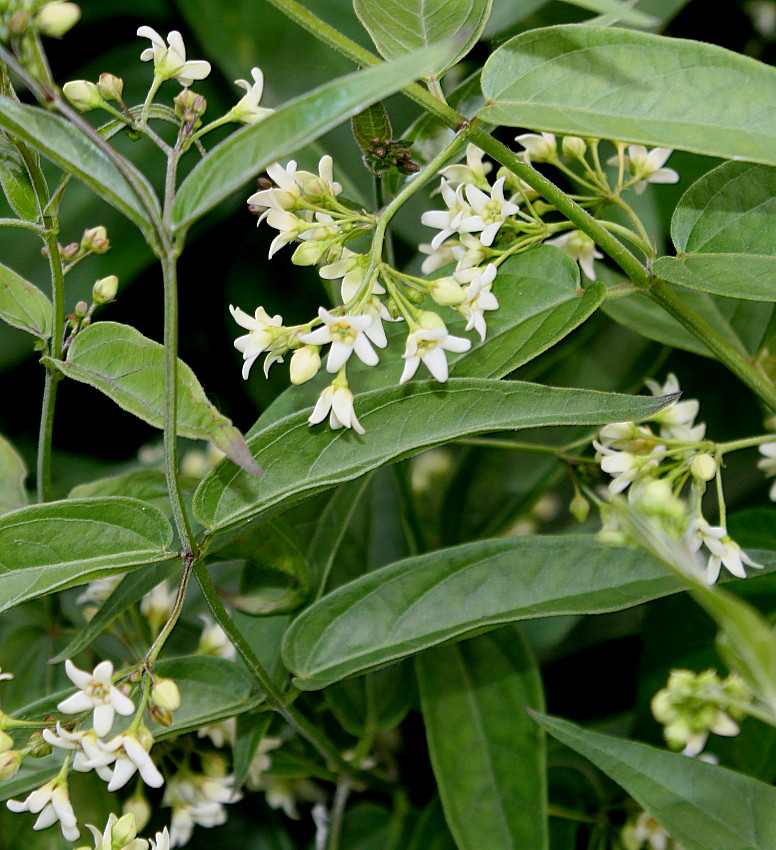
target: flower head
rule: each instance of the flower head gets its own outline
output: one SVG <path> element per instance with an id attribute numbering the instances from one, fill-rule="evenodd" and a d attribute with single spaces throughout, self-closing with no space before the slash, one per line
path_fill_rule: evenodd
<path id="1" fill-rule="evenodd" d="M 460 184 L 456 189 L 452 188 L 448 181 L 442 178 L 441 183 L 441 195 L 448 209 L 444 210 L 433 210 L 424 212 L 421 217 L 421 224 L 441 231 L 432 239 L 431 246 L 436 251 L 452 234 L 472 233 L 483 229 L 482 219 L 475 212 L 464 197 L 464 184 Z"/>
<path id="2" fill-rule="evenodd" d="M 353 352 L 365 365 L 374 366 L 380 361 L 365 332 L 373 325 L 373 317 L 365 314 L 336 316 L 321 306 L 319 313 L 323 326 L 299 337 L 300 341 L 309 345 L 319 346 L 327 343 L 331 343 L 327 359 L 326 368 L 330 373 L 336 373 L 344 366 Z"/>
<path id="3" fill-rule="evenodd" d="M 602 259 L 604 255 L 596 249 L 595 242 L 586 234 L 578 230 L 573 230 L 545 241 L 546 245 L 553 245 L 563 250 L 577 262 L 582 270 L 590 280 L 596 280 L 596 275 L 594 265 L 594 259 Z"/>
<path id="4" fill-rule="evenodd" d="M 12 799 L 7 801 L 7 806 L 10 811 L 17 813 L 28 811 L 40 815 L 33 826 L 34 830 L 44 829 L 52 825 L 58 820 L 65 838 L 70 841 L 75 841 L 80 834 L 70 800 L 66 783 L 59 778 L 55 778 L 34 791 L 22 802 Z"/>
<path id="5" fill-rule="evenodd" d="M 80 688 L 78 692 L 60 702 L 57 707 L 59 711 L 68 714 L 75 714 L 87 711 L 93 708 L 93 725 L 96 734 L 101 737 L 109 733 L 116 713 L 125 716 L 131 715 L 135 709 L 133 702 L 112 684 L 113 672 L 113 663 L 107 660 L 99 663 L 91 674 L 78 668 L 68 659 L 65 663 L 66 673 L 73 683 Z"/>
<path id="6" fill-rule="evenodd" d="M 702 517 L 698 517 L 693 524 L 693 536 L 690 542 L 691 548 L 697 550 L 703 544 L 710 554 L 707 566 L 707 573 L 706 580 L 709 585 L 716 583 L 723 565 L 733 575 L 740 578 L 746 578 L 746 572 L 744 564 L 756 568 L 762 568 L 763 565 L 754 562 L 729 535 L 726 529 L 722 526 L 712 526 Z"/>
<path id="7" fill-rule="evenodd" d="M 272 109 L 259 106 L 263 93 L 264 83 L 263 73 L 257 66 L 251 69 L 253 80 L 252 84 L 245 80 L 239 79 L 235 81 L 236 85 L 244 89 L 246 93 L 231 110 L 229 114 L 233 120 L 246 124 L 253 124 L 262 120 L 275 111 Z"/>
<path id="8" fill-rule="evenodd" d="M 108 786 L 108 791 L 113 792 L 125 786 L 137 771 L 148 786 L 158 788 L 164 784 L 164 779 L 152 761 L 149 752 L 153 744 L 153 738 L 146 728 L 141 726 L 137 734 L 124 733 L 116 736 L 107 743 L 99 742 L 100 749 L 106 754 L 114 757 L 114 761 L 112 773 Z"/>
<path id="9" fill-rule="evenodd" d="M 235 658 L 236 654 L 235 648 L 222 628 L 207 614 L 201 614 L 200 617 L 203 623 L 203 629 L 200 638 L 197 652 L 201 654 L 224 658 L 231 660 Z"/>
<path id="10" fill-rule="evenodd" d="M 529 164 L 531 161 L 540 162 L 550 161 L 557 158 L 557 141 L 554 135 L 543 131 L 541 134 L 536 134 L 530 133 L 517 136 L 515 140 L 525 148 L 524 158 Z"/>
<path id="11" fill-rule="evenodd" d="M 322 391 L 308 420 L 310 426 L 320 423 L 329 415 L 329 425 L 334 431 L 343 428 L 351 428 L 360 434 L 364 434 L 365 430 L 357 419 L 354 409 L 354 396 L 348 386 L 341 383 L 339 378 L 336 378 L 333 383 Z"/>
<path id="12" fill-rule="evenodd" d="M 439 172 L 451 185 L 457 185 L 462 183 L 471 184 L 484 190 L 489 188 L 486 176 L 492 169 L 492 164 L 483 162 L 484 153 L 476 145 L 469 143 L 466 150 L 466 165 L 459 164 L 447 166 Z"/>
<path id="13" fill-rule="evenodd" d="M 167 44 L 159 33 L 149 26 L 142 26 L 137 31 L 138 36 L 150 39 L 152 46 L 144 50 L 140 57 L 143 62 L 153 60 L 155 76 L 163 80 L 175 78 L 182 86 L 187 87 L 195 80 L 205 79 L 211 71 L 210 63 L 204 60 L 186 60 L 186 52 L 181 33 L 175 30 L 168 33 Z"/>
<path id="14" fill-rule="evenodd" d="M 459 313 L 467 320 L 466 331 L 475 330 L 480 335 L 481 341 L 485 341 L 486 331 L 484 312 L 499 309 L 499 303 L 496 297 L 490 290 L 498 270 L 494 264 L 490 264 L 484 269 L 478 268 L 456 273 L 455 279 L 462 283 L 469 280 L 465 290 L 465 300 L 457 308 Z"/>
<path id="15" fill-rule="evenodd" d="M 145 839 L 136 837 L 137 830 L 134 815 L 130 813 L 119 819 L 114 813 L 110 813 L 104 832 L 100 833 L 97 827 L 90 824 L 86 824 L 95 839 L 94 850 L 148 850 L 149 844 Z"/>
<path id="16" fill-rule="evenodd" d="M 482 231 L 479 238 L 483 246 L 491 246 L 496 235 L 506 219 L 518 212 L 518 205 L 504 199 L 504 186 L 505 178 L 499 178 L 493 186 L 489 196 L 476 187 L 470 184 L 466 184 L 465 189 L 467 200 L 477 214 L 478 224 L 475 230 Z"/>
<path id="17" fill-rule="evenodd" d="M 633 178 L 638 181 L 633 186 L 637 194 L 642 194 L 649 183 L 673 184 L 679 181 L 679 175 L 675 170 L 662 167 L 673 152 L 672 149 L 657 147 L 648 152 L 644 145 L 630 145 L 625 159 L 626 165 Z M 608 164 L 613 165 L 618 163 L 620 157 L 614 156 L 608 160 Z"/>
<path id="18" fill-rule="evenodd" d="M 461 353 L 471 348 L 471 342 L 467 339 L 450 335 L 442 319 L 435 313 L 428 311 L 421 314 L 422 323 L 408 334 L 405 350 L 403 357 L 405 364 L 399 383 L 404 384 L 413 377 L 421 361 L 437 381 L 444 382 L 448 379 L 449 372 L 445 351 Z"/>
<path id="19" fill-rule="evenodd" d="M 243 379 L 248 379 L 251 367 L 261 353 L 270 349 L 278 334 L 278 329 L 282 327 L 282 318 L 279 314 L 271 318 L 261 306 L 256 309 L 254 317 L 250 316 L 239 308 L 230 305 L 230 310 L 235 321 L 242 327 L 249 330 L 248 334 L 238 337 L 234 342 L 235 348 L 243 354 L 244 362 L 242 372 Z"/>

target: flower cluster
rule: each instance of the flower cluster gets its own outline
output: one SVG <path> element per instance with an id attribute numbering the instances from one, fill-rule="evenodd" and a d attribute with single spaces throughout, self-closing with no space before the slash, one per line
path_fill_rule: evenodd
<path id="1" fill-rule="evenodd" d="M 628 821 L 621 831 L 620 838 L 623 850 L 684 850 L 683 846 L 671 838 L 668 832 L 646 811 L 641 811 L 636 818 Z"/>
<path id="2" fill-rule="evenodd" d="M 698 400 L 680 400 L 647 419 L 656 429 L 647 424 L 613 423 L 602 428 L 593 444 L 597 451 L 596 458 L 602 470 L 613 478 L 607 489 L 611 496 L 627 491 L 631 505 L 658 524 L 663 531 L 675 539 L 682 539 L 695 553 L 704 546 L 708 554 L 706 583 L 714 584 L 723 565 L 734 576 L 746 578 L 745 565 L 760 568 L 729 535 L 725 526 L 725 508 L 722 499 L 721 472 L 721 452 L 719 446 L 705 439 L 705 423 L 694 424 L 699 410 Z M 719 513 L 719 525 L 711 525 L 703 515 L 701 503 L 707 483 L 718 479 Z M 646 382 L 655 396 L 680 393 L 678 380 L 672 373 L 663 386 L 654 381 Z M 611 512 L 605 512 L 604 538 L 614 541 L 619 533 Z M 687 501 L 681 496 L 688 483 L 690 492 Z"/>

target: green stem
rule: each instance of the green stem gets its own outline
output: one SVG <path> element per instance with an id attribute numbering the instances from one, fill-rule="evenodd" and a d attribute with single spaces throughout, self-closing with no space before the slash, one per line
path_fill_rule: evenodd
<path id="1" fill-rule="evenodd" d="M 756 447 L 765 443 L 772 442 L 776 442 L 776 434 L 772 433 L 717 444 L 716 449 L 719 454 L 724 454 L 733 451 L 749 448 Z"/>
<path id="2" fill-rule="evenodd" d="M 8 218 L 0 218 L 0 226 L 24 228 L 31 230 L 37 233 L 41 236 L 45 234 L 45 229 L 35 222 L 27 221 L 22 219 Z"/>
<path id="3" fill-rule="evenodd" d="M 347 801 L 352 788 L 351 781 L 346 778 L 339 782 L 335 791 L 331 812 L 329 830 L 326 843 L 326 850 L 339 850 Z"/>
<path id="4" fill-rule="evenodd" d="M 167 621 L 157 636 L 153 644 L 145 655 L 144 661 L 147 667 L 151 666 L 155 661 L 178 620 L 182 611 L 188 584 L 191 577 L 193 558 L 189 556 L 184 562 L 183 569 L 175 601 Z"/>

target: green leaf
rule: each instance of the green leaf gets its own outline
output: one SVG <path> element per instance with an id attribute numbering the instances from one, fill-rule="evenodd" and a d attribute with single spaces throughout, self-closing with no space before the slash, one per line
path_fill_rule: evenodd
<path id="1" fill-rule="evenodd" d="M 593 536 L 569 535 L 483 540 L 400 561 L 372 572 L 333 591 L 300 614 L 286 634 L 283 652 L 286 665 L 296 677 L 295 684 L 302 689 L 317 689 L 364 670 L 368 670 L 475 631 L 523 619 L 562 614 L 586 614 L 620 610 L 683 590 L 685 585 L 644 552 L 602 546 Z M 776 568 L 776 553 L 759 552 L 752 556 L 771 570 Z"/>
<path id="2" fill-rule="evenodd" d="M 172 516 L 165 475 L 161 471 L 154 469 L 137 469 L 119 475 L 98 479 L 77 485 L 69 492 L 68 498 L 87 498 L 120 495 L 142 500 L 155 506 L 168 516 Z"/>
<path id="3" fill-rule="evenodd" d="M 482 76 L 483 91 L 489 103 L 479 113 L 479 118 L 493 123 L 561 133 L 682 149 L 701 154 L 776 165 L 776 117 L 771 107 L 776 86 L 776 69 L 714 45 L 621 29 L 568 25 L 538 29 L 516 36 L 498 49 L 487 61 Z"/>
<path id="4" fill-rule="evenodd" d="M 559 424 L 592 424 L 641 419 L 670 403 L 673 397 L 647 398 L 583 390 L 545 387 L 529 383 L 453 378 L 445 385 L 428 380 L 365 393 L 357 397 L 355 409 L 368 435 L 361 437 L 353 432 L 333 431 L 324 425 L 310 433 L 306 412 L 290 415 L 251 437 L 249 448 L 268 474 L 260 481 L 225 462 L 218 464 L 201 483 L 194 497 L 194 514 L 209 529 L 225 529 L 237 525 L 279 505 L 357 477 L 387 463 L 410 455 L 422 449 L 478 433 Z"/>
<path id="5" fill-rule="evenodd" d="M 133 327 L 113 322 L 97 322 L 78 334 L 69 351 L 67 361 L 46 359 L 47 364 L 56 367 L 65 375 L 100 390 L 120 406 L 156 428 L 163 428 L 165 400 L 164 379 L 164 350 L 162 345 L 144 336 Z M 247 449 L 243 436 L 230 420 L 219 412 L 207 398 L 202 387 L 192 370 L 179 359 L 178 364 L 178 436 L 201 440 L 208 440 L 253 475 L 261 474 Z"/>
<path id="6" fill-rule="evenodd" d="M 381 64 L 346 76 L 325 84 L 294 100 L 262 121 L 239 130 L 213 149 L 192 171 L 179 188 L 172 211 L 172 220 L 176 230 L 181 231 L 233 192 L 241 187 L 275 161 L 310 142 L 354 114 L 413 81 L 427 69 L 445 60 L 450 54 L 450 45 L 438 45 L 414 53 L 388 64 Z"/>
<path id="7" fill-rule="evenodd" d="M 4 265 L 0 264 L 0 319 L 12 326 L 25 331 L 44 340 L 51 335 L 51 319 L 52 307 L 48 298 L 35 286 Z"/>
<path id="8" fill-rule="evenodd" d="M 354 0 L 354 9 L 360 21 L 368 32 L 380 54 L 385 58 L 391 60 L 433 43 L 459 36 L 454 56 L 440 57 L 439 62 L 432 64 L 433 76 L 441 76 L 445 71 L 463 58 L 477 42 L 490 16 L 492 0 L 446 0 L 435 2 L 424 0 Z"/>
<path id="9" fill-rule="evenodd" d="M 456 846 L 444 819 L 439 798 L 435 797 L 426 807 L 421 814 L 417 824 L 410 837 L 406 850 L 456 850 Z"/>
<path id="10" fill-rule="evenodd" d="M 173 533 L 169 523 L 162 513 L 146 503 L 123 497 L 71 500 L 29 506 L 0 517 L 0 612 L 21 602 L 92 580 L 170 558 Z"/>
<path id="11" fill-rule="evenodd" d="M 547 817 L 547 787 L 544 735 L 526 712 L 526 707 L 543 710 L 543 695 L 538 668 L 518 631 L 510 627 L 454 645 L 435 648 L 419 655 L 416 662 L 424 723 L 433 767 L 448 824 L 460 850 L 480 850 L 485 847 L 501 850 L 545 850 L 548 846 Z"/>
<path id="12" fill-rule="evenodd" d="M 713 169 L 692 185 L 682 197 L 672 217 L 671 234 L 679 256 L 658 258 L 654 266 L 656 274 L 667 280 L 694 289 L 726 296 L 776 302 L 776 168 L 740 162 L 727 162 Z"/>
<path id="13" fill-rule="evenodd" d="M 22 507 L 28 503 L 27 494 L 24 484 L 27 476 L 27 470 L 23 460 L 10 442 L 0 434 L 0 515 Z"/>
<path id="14" fill-rule="evenodd" d="M 0 183 L 9 204 L 19 218 L 29 221 L 37 221 L 40 216 L 37 200 L 25 163 L 17 146 L 4 134 L 0 132 Z"/>
<path id="15" fill-rule="evenodd" d="M 269 711 L 258 714 L 243 713 L 237 719 L 237 729 L 234 746 L 232 747 L 233 761 L 232 773 L 234 777 L 232 787 L 236 790 L 240 789 L 248 776 L 252 761 L 272 721 L 272 715 Z"/>
<path id="16" fill-rule="evenodd" d="M 180 574 L 181 567 L 179 562 L 171 561 L 132 572 L 122 578 L 120 583 L 87 623 L 63 649 L 50 659 L 49 663 L 60 663 L 77 655 L 85 649 L 117 619 L 127 609 L 141 600 L 143 596 L 163 581 Z"/>
<path id="17" fill-rule="evenodd" d="M 772 850 L 776 845 L 776 789 L 760 781 L 725 768 L 642 744 L 586 730 L 558 718 L 534 715 L 538 722 L 558 740 L 586 757 L 620 785 L 669 832 L 674 840 L 689 850 Z"/>
<path id="18" fill-rule="evenodd" d="M 146 234 L 149 229 L 148 214 L 146 207 L 130 184 L 104 152 L 80 130 L 59 116 L 39 108 L 22 104 L 6 96 L 0 96 L 0 127 L 38 150 L 48 159 L 67 172 L 77 177 L 132 221 Z M 125 166 L 142 189 L 143 197 L 156 216 L 160 216 L 159 203 L 149 182 L 129 161 L 125 160 Z"/>
<path id="19" fill-rule="evenodd" d="M 562 0 L 568 4 L 604 15 L 620 23 L 641 27 L 651 27 L 656 23 L 656 19 L 636 9 L 631 8 L 631 4 L 617 0 Z"/>

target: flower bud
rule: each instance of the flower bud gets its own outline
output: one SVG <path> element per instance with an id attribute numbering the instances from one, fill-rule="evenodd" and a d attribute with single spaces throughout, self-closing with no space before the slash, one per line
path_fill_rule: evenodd
<path id="1" fill-rule="evenodd" d="M 187 122 L 191 122 L 205 113 L 207 107 L 207 103 L 204 97 L 197 94 L 188 88 L 184 88 L 174 99 L 176 116 L 181 120 Z"/>
<path id="2" fill-rule="evenodd" d="M 50 2 L 43 6 L 39 11 L 36 17 L 36 24 L 44 35 L 55 37 L 61 37 L 66 33 L 77 23 L 81 16 L 81 10 L 77 4 L 70 2 Z"/>
<path id="3" fill-rule="evenodd" d="M 562 140 L 562 150 L 563 154 L 571 158 L 581 159 L 585 154 L 587 146 L 583 138 L 575 136 L 565 136 Z"/>
<path id="4" fill-rule="evenodd" d="M 74 310 L 75 317 L 82 318 L 87 315 L 89 309 L 89 305 L 84 301 L 80 301 L 76 303 Z"/>
<path id="5" fill-rule="evenodd" d="M 151 699 L 153 703 L 161 708 L 171 711 L 177 710 L 180 706 L 181 701 L 180 697 L 180 693 L 175 681 L 169 678 L 160 678 L 155 681 L 151 691 Z"/>
<path id="6" fill-rule="evenodd" d="M 587 519 L 590 509 L 590 503 L 581 493 L 577 492 L 569 504 L 569 510 L 572 515 L 578 522 L 582 523 Z"/>
<path id="7" fill-rule="evenodd" d="M 292 255 L 291 262 L 296 265 L 301 266 L 312 266 L 317 264 L 322 258 L 327 250 L 327 246 L 324 242 L 313 240 L 308 240 L 299 244 Z"/>
<path id="8" fill-rule="evenodd" d="M 110 73 L 102 73 L 99 78 L 97 85 L 100 93 L 105 100 L 113 100 L 120 101 L 123 93 L 123 87 L 124 83 L 122 79 Z"/>
<path id="9" fill-rule="evenodd" d="M 95 305 L 99 306 L 109 303 L 115 298 L 118 288 L 118 278 L 114 275 L 110 275 L 95 282 L 92 292 L 92 299 Z"/>
<path id="10" fill-rule="evenodd" d="M 716 476 L 717 470 L 717 464 L 714 458 L 707 453 L 698 453 L 692 460 L 690 467 L 691 472 L 694 477 L 702 481 L 710 481 Z"/>
<path id="11" fill-rule="evenodd" d="M 16 11 L 9 19 L 7 25 L 9 35 L 19 37 L 25 34 L 29 27 L 30 23 L 30 15 L 25 11 Z"/>
<path id="12" fill-rule="evenodd" d="M 466 299 L 466 294 L 462 286 L 452 278 L 446 277 L 430 282 L 429 286 L 432 299 L 441 306 L 457 306 L 463 303 Z"/>
<path id="13" fill-rule="evenodd" d="M 60 252 L 63 258 L 67 260 L 74 259 L 80 252 L 80 243 L 73 242 L 64 247 L 60 247 Z"/>
<path id="14" fill-rule="evenodd" d="M 34 746 L 33 746 L 29 753 L 32 758 L 43 758 L 51 754 L 53 750 L 52 746 L 48 743 L 42 740 Z"/>
<path id="15" fill-rule="evenodd" d="M 217 777 L 222 777 L 227 775 L 228 769 L 228 764 L 224 757 L 217 753 L 213 752 L 205 753 L 201 758 L 203 772 L 206 776 Z"/>
<path id="16" fill-rule="evenodd" d="M 167 709 L 162 708 L 155 704 L 149 706 L 149 714 L 152 720 L 158 724 L 166 728 L 170 727 L 173 721 L 172 712 Z"/>
<path id="17" fill-rule="evenodd" d="M 138 786 L 138 790 L 122 804 L 122 810 L 126 815 L 133 814 L 137 831 L 141 831 L 145 829 L 151 817 L 151 808 L 149 803 L 142 791 L 142 786 Z"/>
<path id="18" fill-rule="evenodd" d="M 137 834 L 137 829 L 134 814 L 128 813 L 117 820 L 111 831 L 111 846 L 118 849 L 123 848 L 135 841 Z"/>
<path id="19" fill-rule="evenodd" d="M 84 112 L 100 107 L 104 104 L 104 99 L 98 88 L 94 83 L 84 80 L 76 80 L 65 83 L 63 87 L 63 92 L 67 98 L 79 111 Z"/>
<path id="20" fill-rule="evenodd" d="M 14 745 L 13 739 L 11 737 L 7 732 L 0 730 L 0 754 L 4 753 L 12 749 Z"/>
<path id="21" fill-rule="evenodd" d="M 24 752 L 20 750 L 10 750 L 0 754 L 0 781 L 3 781 L 14 778 L 18 772 L 24 757 Z"/>
<path id="22" fill-rule="evenodd" d="M 443 320 L 436 312 L 430 311 L 422 311 L 419 316 L 419 321 L 423 328 L 432 329 L 439 329 L 437 328 L 445 329 L 446 326 Z"/>
<path id="23" fill-rule="evenodd" d="M 304 383 L 314 377 L 320 369 L 321 365 L 321 360 L 318 346 L 304 346 L 293 353 L 290 363 L 290 380 L 292 384 L 298 385 Z"/>

